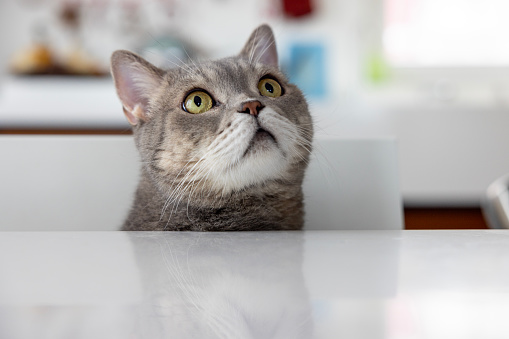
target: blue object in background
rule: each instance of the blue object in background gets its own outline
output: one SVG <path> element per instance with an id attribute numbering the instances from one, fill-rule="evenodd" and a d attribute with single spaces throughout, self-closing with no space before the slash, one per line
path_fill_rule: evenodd
<path id="1" fill-rule="evenodd" d="M 319 97 L 323 97 L 326 93 L 325 64 L 325 49 L 323 45 L 319 43 L 296 43 L 290 46 L 289 61 L 287 67 L 287 73 L 290 79 L 290 81 L 297 85 L 307 96 Z"/>

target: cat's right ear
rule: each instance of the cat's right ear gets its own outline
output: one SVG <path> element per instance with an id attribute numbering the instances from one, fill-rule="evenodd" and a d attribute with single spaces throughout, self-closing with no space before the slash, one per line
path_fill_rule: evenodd
<path id="1" fill-rule="evenodd" d="M 274 35 L 271 28 L 268 25 L 264 24 L 254 30 L 247 42 L 240 53 L 240 55 L 251 62 L 255 63 L 259 62 L 274 67 L 278 68 L 278 57 Z"/>
<path id="2" fill-rule="evenodd" d="M 137 125 L 140 121 L 145 121 L 149 119 L 147 112 L 150 98 L 152 97 L 154 92 L 160 85 L 163 78 L 164 72 L 137 55 L 128 51 L 122 50 L 118 50 L 113 53 L 111 59 L 111 71 L 114 81 L 117 93 L 123 105 L 123 109 L 127 119 L 132 126 Z"/>

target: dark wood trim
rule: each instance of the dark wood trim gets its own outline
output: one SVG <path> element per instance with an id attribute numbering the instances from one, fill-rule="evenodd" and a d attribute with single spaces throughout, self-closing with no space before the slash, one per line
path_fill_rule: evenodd
<path id="1" fill-rule="evenodd" d="M 411 230 L 450 229 L 488 229 L 487 225 L 480 208 L 425 208 L 405 207 L 404 211 L 405 229 Z"/>
<path id="2" fill-rule="evenodd" d="M 0 135 L 132 135 L 132 130 L 130 129 L 0 129 Z"/>

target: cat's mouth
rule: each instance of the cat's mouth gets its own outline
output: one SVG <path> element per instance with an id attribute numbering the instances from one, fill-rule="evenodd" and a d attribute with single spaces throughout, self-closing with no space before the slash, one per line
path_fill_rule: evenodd
<path id="1" fill-rule="evenodd" d="M 258 128 L 251 140 L 243 155 L 244 157 L 251 153 L 255 152 L 259 150 L 264 150 L 276 144 L 277 145 L 276 139 L 271 133 L 266 130 L 262 128 Z"/>

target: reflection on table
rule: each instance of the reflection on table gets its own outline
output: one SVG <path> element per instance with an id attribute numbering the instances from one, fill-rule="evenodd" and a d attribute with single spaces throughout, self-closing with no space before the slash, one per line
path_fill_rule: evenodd
<path id="1" fill-rule="evenodd" d="M 191 233 L 103 232 L 0 233 L 0 338 L 317 338 L 506 338 L 509 333 L 504 317 L 509 310 L 509 233 L 502 231 L 310 231 L 304 232 Z"/>

